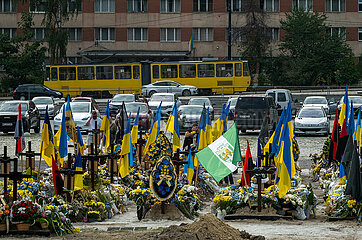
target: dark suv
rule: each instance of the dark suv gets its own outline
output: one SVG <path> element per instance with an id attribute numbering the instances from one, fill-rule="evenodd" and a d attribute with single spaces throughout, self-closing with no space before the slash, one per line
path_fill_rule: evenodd
<path id="1" fill-rule="evenodd" d="M 272 97 L 266 96 L 267 97 L 261 96 L 240 96 L 237 100 L 235 108 L 235 119 L 237 127 L 241 132 L 246 132 L 246 130 L 257 130 L 261 129 L 262 124 L 265 117 L 266 117 L 268 125 L 269 125 L 269 129 L 274 129 L 277 123 L 278 119 L 278 115 L 277 108 L 274 101 Z"/>
<path id="2" fill-rule="evenodd" d="M 20 85 L 14 90 L 13 97 L 16 100 L 30 100 L 35 97 L 42 96 L 47 96 L 55 98 L 63 98 L 63 93 L 58 91 L 53 90 L 43 85 L 39 84 L 22 84 L 24 85 Z"/>

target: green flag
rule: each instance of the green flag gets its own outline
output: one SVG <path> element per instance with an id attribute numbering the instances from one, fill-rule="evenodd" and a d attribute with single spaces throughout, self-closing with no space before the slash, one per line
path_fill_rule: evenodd
<path id="1" fill-rule="evenodd" d="M 197 158 L 201 164 L 212 177 L 218 182 L 226 176 L 233 172 L 237 169 L 237 162 L 241 161 L 241 156 L 238 135 L 238 131 L 234 122 L 230 129 L 224 134 L 207 147 L 196 153 Z"/>

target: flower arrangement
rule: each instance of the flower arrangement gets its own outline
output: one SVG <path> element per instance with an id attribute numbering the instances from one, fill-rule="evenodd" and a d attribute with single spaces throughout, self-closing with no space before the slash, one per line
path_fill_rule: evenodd
<path id="1" fill-rule="evenodd" d="M 12 210 L 12 221 L 15 222 L 33 223 L 37 218 L 39 213 L 38 212 L 40 208 L 40 205 L 34 202 L 27 198 L 23 198 L 20 200 L 14 201 L 11 206 Z"/>
<path id="2" fill-rule="evenodd" d="M 160 132 L 159 136 L 156 140 L 155 142 L 150 145 L 149 150 L 147 154 L 152 164 L 156 164 L 154 163 L 157 162 L 160 156 L 165 155 L 166 155 L 170 156 L 172 153 L 172 146 L 170 142 L 164 133 Z M 146 142 L 147 141 L 149 133 L 147 132 L 143 138 Z"/>
<path id="3" fill-rule="evenodd" d="M 152 196 L 150 189 L 146 188 L 140 189 L 142 188 L 138 187 L 136 189 L 129 192 L 129 198 L 134 201 L 137 206 L 141 206 L 145 205 L 147 201 L 151 200 Z"/>
<path id="4" fill-rule="evenodd" d="M 172 201 L 175 205 L 184 215 L 185 216 L 190 219 L 194 219 L 198 214 L 197 212 L 200 208 L 201 206 L 198 195 L 197 194 L 197 188 L 193 186 L 187 185 L 183 185 L 183 186 L 179 184 L 175 192 L 178 191 L 174 195 L 172 199 Z"/>
<path id="5" fill-rule="evenodd" d="M 6 222 L 10 215 L 10 210 L 9 205 L 6 204 L 3 200 L 4 199 L 0 199 L 2 200 L 2 204 L 0 206 L 0 223 L 6 223 Z"/>

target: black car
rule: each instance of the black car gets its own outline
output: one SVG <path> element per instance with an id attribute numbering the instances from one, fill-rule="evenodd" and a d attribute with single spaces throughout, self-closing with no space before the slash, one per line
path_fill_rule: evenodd
<path id="1" fill-rule="evenodd" d="M 35 97 L 42 96 L 47 96 L 55 98 L 63 98 L 63 93 L 55 90 L 53 90 L 43 85 L 39 84 L 22 84 L 24 85 L 20 85 L 14 90 L 13 97 L 16 100 L 30 100 Z"/>
<path id="2" fill-rule="evenodd" d="M 238 129 L 242 132 L 246 132 L 246 130 L 260 130 L 263 123 L 265 117 L 266 119 L 270 130 L 271 129 L 275 129 L 278 119 L 278 115 L 277 108 L 274 101 L 272 97 L 268 96 L 264 97 L 256 96 L 242 96 L 238 97 L 235 108 L 235 117 L 234 121 L 235 121 Z"/>
<path id="3" fill-rule="evenodd" d="M 29 100 L 25 101 L 20 101 L 14 100 L 16 101 L 7 101 L 3 103 L 0 107 L 0 131 L 6 133 L 10 132 L 14 132 L 17 120 L 18 114 L 18 105 L 21 104 L 21 109 L 23 125 L 24 132 L 30 132 L 30 129 L 34 129 L 35 134 L 40 132 L 40 116 L 39 111 L 33 101 Z"/>

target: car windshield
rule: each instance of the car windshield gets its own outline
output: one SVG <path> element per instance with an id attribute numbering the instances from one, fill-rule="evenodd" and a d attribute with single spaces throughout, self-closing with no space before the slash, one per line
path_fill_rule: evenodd
<path id="1" fill-rule="evenodd" d="M 304 104 L 327 104 L 327 100 L 324 98 L 306 98 L 304 102 Z"/>
<path id="2" fill-rule="evenodd" d="M 268 107 L 266 99 L 263 97 L 240 97 L 237 102 L 237 104 L 236 108 L 241 109 L 267 109 Z"/>
<path id="3" fill-rule="evenodd" d="M 202 107 L 205 103 L 205 106 L 210 106 L 210 102 L 209 99 L 203 98 L 192 98 L 191 100 L 190 98 L 189 105 L 202 105 Z"/>
<path id="4" fill-rule="evenodd" d="M 237 101 L 237 98 L 233 98 L 228 101 L 229 102 L 230 102 L 230 107 L 231 106 L 235 106 Z M 228 104 L 229 104 L 229 103 L 228 103 Z"/>
<path id="5" fill-rule="evenodd" d="M 186 107 L 180 107 L 179 111 L 183 114 L 186 115 L 201 115 L 203 108 L 204 107 L 188 107 L 184 106 Z"/>
<path id="6" fill-rule="evenodd" d="M 18 112 L 18 108 L 19 102 L 5 102 L 0 108 L 0 112 Z M 28 104 L 26 103 L 21 103 L 21 111 L 23 112 L 27 111 L 28 108 Z"/>
<path id="7" fill-rule="evenodd" d="M 308 108 L 310 109 L 303 109 L 299 112 L 298 117 L 301 118 L 320 118 L 325 117 L 325 113 L 321 110 L 323 109 L 312 109 Z"/>
<path id="8" fill-rule="evenodd" d="M 134 96 L 132 95 L 124 95 L 120 94 L 115 96 L 114 96 L 112 100 L 114 102 L 130 102 L 134 101 Z"/>
<path id="9" fill-rule="evenodd" d="M 52 99 L 50 98 L 34 98 L 33 101 L 36 105 L 42 105 L 49 104 L 53 104 Z"/>
<path id="10" fill-rule="evenodd" d="M 172 102 L 174 101 L 173 96 L 174 95 L 152 95 L 151 99 L 149 100 L 154 101 L 161 101 L 168 102 Z"/>
<path id="11" fill-rule="evenodd" d="M 90 111 L 90 104 L 86 102 L 71 102 L 70 104 L 72 112 L 73 113 L 89 113 Z M 63 107 L 60 109 L 60 113 L 62 113 Z M 66 106 L 66 102 L 65 104 L 62 106 Z"/>
<path id="12" fill-rule="evenodd" d="M 129 112 L 133 113 L 137 113 L 139 107 L 140 109 L 140 113 L 147 113 L 147 106 L 143 104 L 125 104 L 126 110 L 129 114 Z"/>

